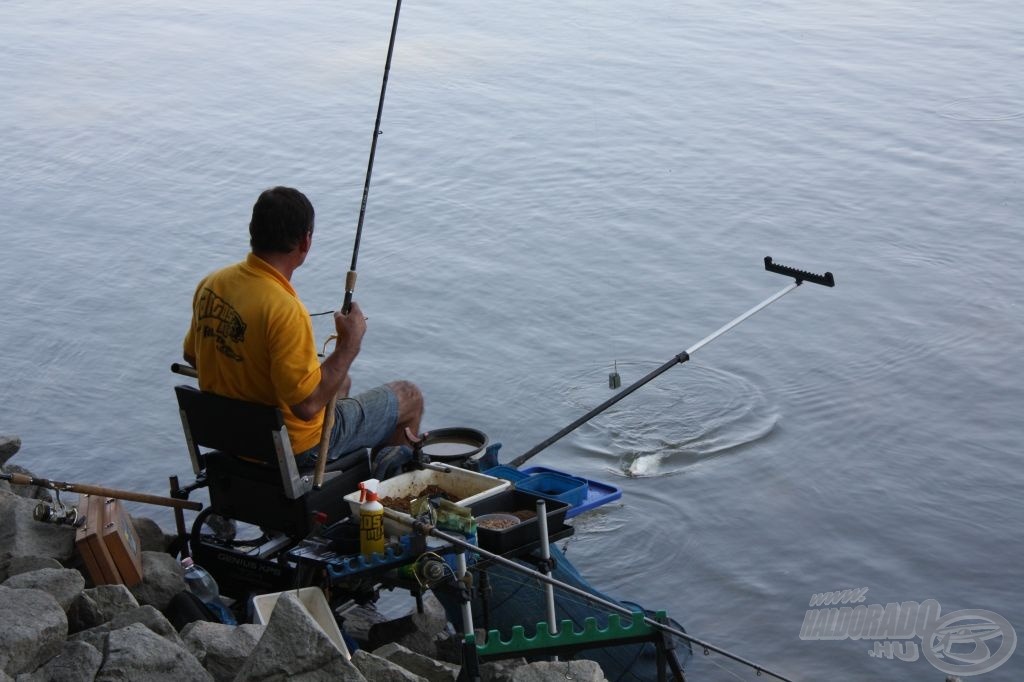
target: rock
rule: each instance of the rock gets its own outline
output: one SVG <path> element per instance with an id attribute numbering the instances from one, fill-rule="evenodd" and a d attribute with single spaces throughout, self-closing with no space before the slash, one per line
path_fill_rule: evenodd
<path id="1" fill-rule="evenodd" d="M 21 485 L 10 483 L 10 491 L 15 494 L 28 499 L 43 501 L 53 501 L 53 496 L 49 489 L 34 485 Z M 32 472 L 25 468 L 18 465 L 4 465 L 3 469 L 7 473 L 19 473 L 34 478 L 36 477 Z"/>
<path id="2" fill-rule="evenodd" d="M 5 465 L 9 459 L 20 450 L 21 444 L 20 438 L 16 436 L 0 435 L 0 466 Z"/>
<path id="3" fill-rule="evenodd" d="M 87 643 L 100 651 L 105 651 L 106 649 L 110 631 L 109 623 L 105 623 L 98 626 L 91 628 L 69 635 L 67 641 Z"/>
<path id="4" fill-rule="evenodd" d="M 38 589 L 48 593 L 54 598 L 66 613 L 85 587 L 85 580 L 80 572 L 72 569 L 56 568 L 44 568 L 36 570 L 17 574 L 4 581 L 3 586 L 16 589 Z"/>
<path id="5" fill-rule="evenodd" d="M 140 604 L 148 604 L 161 611 L 166 609 L 174 595 L 186 589 L 183 569 L 177 559 L 164 552 L 142 551 L 143 567 L 143 581 L 129 589 Z"/>
<path id="6" fill-rule="evenodd" d="M 69 526 L 38 522 L 33 517 L 36 501 L 0 490 L 0 545 L 8 557 L 23 557 L 28 556 L 53 558 L 63 563 L 70 561 L 74 551 L 75 529 Z"/>
<path id="7" fill-rule="evenodd" d="M 569 679 L 579 682 L 608 682 L 599 664 L 591 660 L 577 660 L 550 662 L 534 662 L 514 669 L 510 678 L 510 682 L 562 682 Z"/>
<path id="8" fill-rule="evenodd" d="M 460 667 L 449 663 L 442 662 L 412 651 L 399 644 L 391 643 L 380 647 L 373 651 L 375 655 L 388 660 L 432 682 L 454 682 L 458 676 Z"/>
<path id="9" fill-rule="evenodd" d="M 480 663 L 480 672 L 481 682 L 511 682 L 513 671 L 519 667 L 527 665 L 526 659 L 521 657 L 512 659 L 503 659 L 494 661 L 484 662 Z"/>
<path id="10" fill-rule="evenodd" d="M 166 639 L 176 646 L 184 648 L 184 643 L 174 627 L 163 614 L 150 605 L 143 605 L 117 613 L 109 621 L 71 635 L 69 640 L 86 642 L 103 651 L 107 645 L 110 633 L 127 627 L 134 624 L 142 624 L 154 633 Z"/>
<path id="11" fill-rule="evenodd" d="M 9 675 L 32 672 L 60 653 L 67 633 L 67 620 L 63 609 L 49 593 L 34 589 L 16 589 L 0 586 L 0 669 Z"/>
<path id="12" fill-rule="evenodd" d="M 398 643 L 412 651 L 431 658 L 446 658 L 439 653 L 439 642 L 448 638 L 448 623 L 445 611 L 439 600 L 430 592 L 423 597 L 423 613 L 419 613 L 416 609 L 404 617 L 382 623 L 375 624 L 370 627 L 367 639 L 367 647 L 372 650 L 387 643 Z"/>
<path id="13" fill-rule="evenodd" d="M 140 546 L 142 551 L 166 552 L 169 542 L 167 537 L 157 523 L 152 519 L 145 517 L 132 517 L 130 519 L 133 527 L 139 538 Z"/>
<path id="14" fill-rule="evenodd" d="M 398 665 L 364 650 L 357 650 L 352 657 L 352 662 L 367 680 L 375 682 L 426 682 L 426 678 L 415 674 Z"/>
<path id="15" fill-rule="evenodd" d="M 76 642 L 70 641 L 65 643 L 60 653 L 41 668 L 30 674 L 19 675 L 16 682 L 92 682 L 103 661 L 103 656 L 96 648 L 84 642 Z"/>
<path id="16" fill-rule="evenodd" d="M 265 625 L 244 624 L 236 627 L 224 624 L 204 621 L 195 621 L 185 626 L 180 633 L 186 647 L 218 682 L 223 682 L 233 680 L 255 648 L 266 628 Z"/>
<path id="17" fill-rule="evenodd" d="M 163 637 L 177 646 L 184 648 L 184 642 L 169 620 L 159 611 L 150 605 L 142 605 L 137 608 L 120 612 L 111 619 L 109 626 L 111 631 L 118 630 L 137 623 L 144 625 L 153 632 Z"/>
<path id="18" fill-rule="evenodd" d="M 345 633 L 361 642 L 368 642 L 370 631 L 375 624 L 387 622 L 387 618 L 371 604 L 360 605 L 345 611 L 343 619 L 343 626 Z"/>
<path id="19" fill-rule="evenodd" d="M 16 556 L 9 560 L 4 568 L 4 573 L 0 581 L 12 576 L 37 570 L 43 568 L 51 568 L 60 569 L 64 566 L 58 561 L 50 557 L 22 556 Z"/>
<path id="20" fill-rule="evenodd" d="M 84 590 L 77 598 L 68 612 L 69 626 L 69 633 L 76 633 L 109 622 L 119 613 L 132 610 L 139 607 L 138 602 L 126 586 L 119 585 L 102 585 Z"/>
<path id="21" fill-rule="evenodd" d="M 212 681 L 213 677 L 204 669 L 196 658 L 184 648 L 176 645 L 152 631 L 142 623 L 135 623 L 126 627 L 110 631 L 105 659 L 95 678 L 96 682 L 123 682 L 127 680 L 143 680 L 154 682 Z"/>
<path id="22" fill-rule="evenodd" d="M 278 600 L 262 637 L 254 650 L 234 679 L 239 682 L 300 679 L 307 682 L 336 681 L 365 682 L 365 678 L 334 644 L 313 617 L 290 592 L 283 592 Z"/>

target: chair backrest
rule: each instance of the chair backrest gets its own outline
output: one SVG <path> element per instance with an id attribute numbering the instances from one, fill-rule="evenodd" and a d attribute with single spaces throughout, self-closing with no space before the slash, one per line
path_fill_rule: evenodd
<path id="1" fill-rule="evenodd" d="M 194 387 L 186 385 L 175 386 L 175 391 L 187 434 L 196 446 L 220 451 L 226 454 L 278 468 L 278 448 L 282 441 L 283 415 L 277 407 L 242 401 L 200 391 Z M 283 442 L 288 443 L 285 430 Z"/>
<path id="2" fill-rule="evenodd" d="M 309 534 L 314 511 L 325 513 L 330 524 L 344 518 L 350 511 L 344 496 L 356 489 L 359 482 L 370 477 L 365 450 L 340 458 L 339 468 L 327 471 L 321 489 L 313 488 L 312 472 L 304 473 L 298 470 L 281 411 L 274 407 L 236 400 L 200 391 L 189 385 L 178 385 L 175 389 L 186 439 L 195 473 L 206 481 L 209 489 L 211 509 L 224 516 L 299 537 Z"/>

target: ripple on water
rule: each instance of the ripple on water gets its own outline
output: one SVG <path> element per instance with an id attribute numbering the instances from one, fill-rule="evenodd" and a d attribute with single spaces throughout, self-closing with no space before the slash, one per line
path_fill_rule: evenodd
<path id="1" fill-rule="evenodd" d="M 941 106 L 937 111 L 938 115 L 947 118 L 960 121 L 973 122 L 998 121 L 1015 119 L 1024 117 L 1024 103 L 1008 97 L 998 96 L 975 96 L 956 99 Z"/>
<path id="2" fill-rule="evenodd" d="M 772 432 L 778 416 L 758 386 L 745 377 L 721 369 L 692 366 L 674 376 L 662 375 L 581 427 L 576 443 L 584 449 L 615 461 L 612 472 L 631 477 L 649 477 L 673 474 L 704 461 L 738 451 L 741 447 L 760 440 Z M 561 391 L 566 400 L 588 411 L 611 396 L 606 383 L 593 371 L 572 378 Z M 628 375 L 641 376 L 653 367 L 644 362 L 619 362 L 619 368 L 625 386 L 630 380 Z"/>

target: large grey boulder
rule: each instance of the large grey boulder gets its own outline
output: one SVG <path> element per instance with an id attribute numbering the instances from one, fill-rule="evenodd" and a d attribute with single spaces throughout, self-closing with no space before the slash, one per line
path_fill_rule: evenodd
<path id="1" fill-rule="evenodd" d="M 352 656 L 352 662 L 367 680 L 374 682 L 427 682 L 426 678 L 416 674 L 398 665 L 364 650 L 359 649 Z"/>
<path id="2" fill-rule="evenodd" d="M 10 458 L 14 456 L 19 450 L 21 446 L 21 442 L 20 437 L 8 435 L 0 435 L 0 466 L 5 465 Z"/>
<path id="3" fill-rule="evenodd" d="M 361 642 L 368 642 L 371 630 L 376 624 L 388 622 L 388 618 L 378 610 L 373 603 L 358 605 L 344 612 L 343 627 L 346 634 Z"/>
<path id="4" fill-rule="evenodd" d="M 184 579 L 184 571 L 179 561 L 172 556 L 162 552 L 142 551 L 143 579 L 141 583 L 129 588 L 139 603 L 144 605 L 148 604 L 161 611 L 165 610 L 174 596 L 187 588 Z"/>
<path id="5" fill-rule="evenodd" d="M 3 586 L 16 589 L 37 589 L 50 593 L 66 613 L 72 604 L 85 588 L 85 579 L 78 570 L 59 568 L 43 568 L 37 570 L 13 575 L 3 582 Z"/>
<path id="6" fill-rule="evenodd" d="M 87 643 L 100 651 L 105 651 L 107 646 L 110 629 L 109 622 L 104 624 L 68 635 L 67 641 Z"/>
<path id="7" fill-rule="evenodd" d="M 454 682 L 458 677 L 460 670 L 460 666 L 436 660 L 413 651 L 397 643 L 390 643 L 376 649 L 371 653 L 390 661 L 432 682 Z"/>
<path id="8" fill-rule="evenodd" d="M 519 667 L 527 665 L 526 658 L 502 659 L 480 663 L 479 669 L 481 682 L 511 682 L 513 671 Z"/>
<path id="9" fill-rule="evenodd" d="M 10 676 L 34 671 L 61 652 L 67 632 L 67 621 L 65 612 L 49 593 L 34 589 L 16 589 L 0 586 L 0 669 Z"/>
<path id="10" fill-rule="evenodd" d="M 37 570 L 43 568 L 53 568 L 60 569 L 64 566 L 58 561 L 50 557 L 20 556 L 10 558 L 0 570 L 0 581 L 6 580 L 8 577 Z"/>
<path id="11" fill-rule="evenodd" d="M 10 483 L 9 490 L 13 493 L 25 498 L 37 501 L 53 501 L 53 496 L 50 489 L 34 485 L 27 485 Z M 31 478 L 35 478 L 35 475 L 29 470 L 19 465 L 7 464 L 3 466 L 4 473 L 15 473 L 22 474 Z"/>
<path id="12" fill-rule="evenodd" d="M 552 662 L 534 662 L 514 669 L 509 682 L 562 682 L 569 679 L 579 682 L 607 682 L 600 665 L 592 660 L 576 660 Z"/>
<path id="13" fill-rule="evenodd" d="M 423 614 L 414 609 L 406 616 L 385 622 L 372 625 L 369 630 L 367 640 L 367 648 L 373 650 L 387 643 L 398 643 L 412 651 L 431 658 L 443 658 L 440 649 L 449 637 L 447 616 L 443 606 L 434 594 L 429 592 L 422 598 Z"/>
<path id="14" fill-rule="evenodd" d="M 178 633 L 173 626 L 163 614 L 150 605 L 144 605 L 117 613 L 110 621 L 70 635 L 69 640 L 86 642 L 102 651 L 106 648 L 111 633 L 134 624 L 140 624 L 146 627 L 155 634 L 163 637 L 176 646 L 184 648 L 184 643 Z"/>
<path id="15" fill-rule="evenodd" d="M 139 604 L 128 588 L 120 584 L 114 585 L 103 585 L 83 590 L 72 605 L 68 612 L 69 632 L 75 633 L 107 623 L 120 613 L 138 608 Z"/>
<path id="16" fill-rule="evenodd" d="M 241 682 L 300 680 L 307 682 L 365 682 L 365 678 L 334 644 L 314 618 L 290 591 L 280 594 L 263 635 L 255 649 L 234 679 Z"/>
<path id="17" fill-rule="evenodd" d="M 218 682 L 227 682 L 233 680 L 257 645 L 267 626 L 263 625 L 249 624 L 235 626 L 205 621 L 195 621 L 182 628 L 181 635 L 185 646 Z"/>
<path id="18" fill-rule="evenodd" d="M 69 561 L 74 551 L 75 529 L 69 526 L 44 523 L 34 520 L 33 513 L 38 500 L 28 499 L 0 489 L 0 550 L 7 558 L 28 556 L 53 558 L 63 563 Z"/>
<path id="19" fill-rule="evenodd" d="M 166 552 L 169 542 L 168 538 L 163 531 L 155 521 L 147 517 L 139 517 L 131 516 L 130 519 L 133 527 L 139 539 L 139 543 L 142 551 Z"/>
<path id="20" fill-rule="evenodd" d="M 135 623 L 109 633 L 105 659 L 95 678 L 96 682 L 124 682 L 130 680 L 145 680 L 149 682 L 213 682 L 213 678 L 192 654 L 157 634 L 141 623 Z"/>
<path id="21" fill-rule="evenodd" d="M 103 655 L 89 643 L 69 641 L 64 644 L 59 654 L 33 673 L 20 675 L 16 678 L 16 682 L 92 682 L 103 661 Z"/>
<path id="22" fill-rule="evenodd" d="M 177 646 L 184 647 L 184 643 L 176 629 L 162 613 L 150 605 L 142 605 L 137 608 L 120 612 L 113 617 L 109 624 L 111 631 L 115 631 L 136 623 L 144 625 L 150 630 L 166 639 Z"/>

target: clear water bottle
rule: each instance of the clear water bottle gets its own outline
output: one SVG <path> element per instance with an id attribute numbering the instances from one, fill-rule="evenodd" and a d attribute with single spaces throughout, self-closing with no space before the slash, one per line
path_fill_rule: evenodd
<path id="1" fill-rule="evenodd" d="M 184 578 L 188 590 L 207 606 L 221 622 L 232 625 L 236 624 L 235 618 L 219 599 L 219 587 L 211 574 L 193 561 L 192 557 L 185 557 L 181 562 L 185 571 Z"/>

